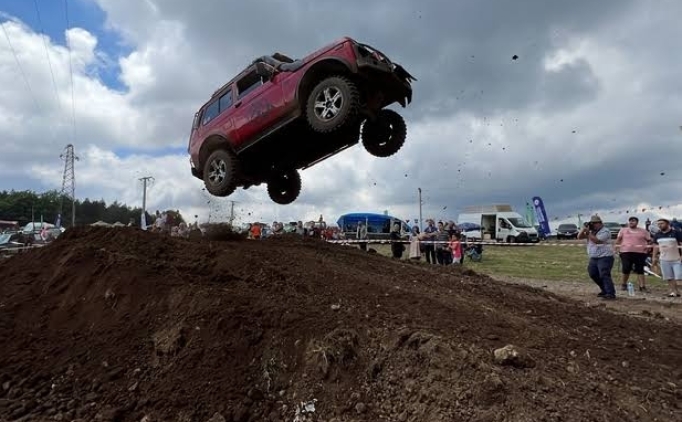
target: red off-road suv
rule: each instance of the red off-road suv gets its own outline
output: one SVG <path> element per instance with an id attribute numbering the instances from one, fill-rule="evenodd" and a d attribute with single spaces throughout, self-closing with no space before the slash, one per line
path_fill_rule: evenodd
<path id="1" fill-rule="evenodd" d="M 403 146 L 406 136 L 406 124 L 399 114 L 385 107 L 397 102 L 404 107 L 412 100 L 411 82 L 416 79 L 401 66 L 392 62 L 378 50 L 345 37 L 299 60 L 293 60 L 279 53 L 258 58 L 242 72 L 214 93 L 209 101 L 195 114 L 188 148 L 192 174 L 203 181 L 209 193 L 215 196 L 228 196 L 241 186 L 245 189 L 266 182 L 270 198 L 278 204 L 289 204 L 297 198 L 301 189 L 301 179 L 298 170 L 307 168 L 359 142 L 361 131 L 363 145 L 370 154 L 379 157 L 387 157 L 396 153 Z"/>

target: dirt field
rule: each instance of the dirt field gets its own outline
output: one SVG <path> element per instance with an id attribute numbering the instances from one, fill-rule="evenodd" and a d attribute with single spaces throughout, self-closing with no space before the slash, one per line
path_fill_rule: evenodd
<path id="1" fill-rule="evenodd" d="M 495 279 L 512 284 L 523 284 L 575 299 L 589 306 L 604 307 L 612 311 L 620 312 L 637 317 L 682 320 L 682 299 L 665 297 L 669 291 L 664 283 L 657 277 L 646 276 L 649 292 L 636 291 L 634 297 L 628 297 L 626 292 L 620 291 L 621 270 L 619 259 L 615 262 L 612 274 L 617 290 L 617 294 L 620 300 L 612 302 L 605 302 L 595 296 L 598 290 L 586 273 L 587 260 L 583 243 L 578 241 L 555 241 L 535 246 L 509 246 L 503 245 L 487 246 L 484 253 L 484 259 L 480 262 L 465 261 L 465 267 L 487 275 Z M 371 246 L 380 254 L 390 256 L 390 248 L 386 245 L 377 244 Z M 630 279 L 637 284 L 634 274 Z"/>
<path id="2" fill-rule="evenodd" d="M 679 323 L 659 318 L 636 318 L 581 303 L 539 289 L 497 281 L 465 269 L 425 267 L 364 253 L 352 248 L 287 237 L 278 240 L 213 242 L 171 239 L 129 229 L 88 229 L 68 231 L 55 244 L 0 262 L 0 310 L 0 420 L 45 421 L 271 421 L 677 421 L 682 420 L 682 340 Z M 316 411 L 300 415 L 304 407 Z"/>

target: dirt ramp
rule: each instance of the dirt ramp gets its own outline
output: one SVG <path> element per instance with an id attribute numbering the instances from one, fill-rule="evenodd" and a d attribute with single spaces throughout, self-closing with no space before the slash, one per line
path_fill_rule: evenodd
<path id="1" fill-rule="evenodd" d="M 682 420 L 682 341 L 679 326 L 663 321 L 649 321 L 612 314 L 530 288 L 505 285 L 466 270 L 405 264 L 348 247 L 295 238 L 266 241 L 195 241 L 160 236 L 131 229 L 86 228 L 68 231 L 54 244 L 0 263 L 0 270 L 0 420 L 165 421 L 473 421 L 589 421 Z"/>

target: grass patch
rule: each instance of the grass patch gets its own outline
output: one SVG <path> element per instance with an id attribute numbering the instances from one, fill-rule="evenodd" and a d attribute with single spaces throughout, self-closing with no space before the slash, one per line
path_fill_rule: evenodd
<path id="1" fill-rule="evenodd" d="M 466 259 L 465 266 L 483 274 L 494 276 L 507 276 L 532 279 L 591 282 L 587 273 L 587 265 L 588 261 L 585 244 L 575 244 L 568 246 L 554 246 L 543 244 L 535 246 L 510 246 L 484 245 L 483 261 L 477 263 Z M 620 260 L 616 257 L 612 273 L 615 284 L 619 285 L 621 276 L 620 267 Z M 379 253 L 390 256 L 390 245 L 370 245 Z M 658 282 L 657 278 L 648 275 L 647 282 Z M 631 281 L 636 282 L 636 278 L 631 275 Z"/>

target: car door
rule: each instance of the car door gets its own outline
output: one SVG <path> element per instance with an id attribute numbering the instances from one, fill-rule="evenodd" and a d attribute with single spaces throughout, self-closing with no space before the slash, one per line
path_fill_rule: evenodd
<path id="1" fill-rule="evenodd" d="M 503 241 L 505 241 L 512 233 L 512 225 L 504 218 L 499 218 L 498 220 L 498 224 L 497 231 L 498 229 L 497 239 Z"/>
<path id="2" fill-rule="evenodd" d="M 238 150 L 246 148 L 263 136 L 269 133 L 283 118 L 284 104 L 281 86 L 279 80 L 281 75 L 277 74 L 267 80 L 258 75 L 255 68 L 253 68 L 236 82 L 234 110 L 234 124 Z"/>

